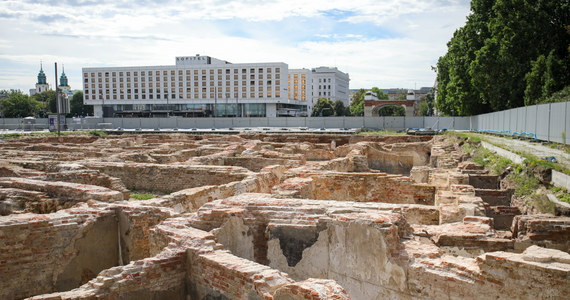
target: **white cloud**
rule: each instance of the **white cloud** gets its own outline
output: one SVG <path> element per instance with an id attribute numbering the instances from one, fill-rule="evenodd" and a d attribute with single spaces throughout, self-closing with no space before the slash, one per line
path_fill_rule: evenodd
<path id="1" fill-rule="evenodd" d="M 86 1 L 60 0 L 35 3 L 31 1 L 0 1 L 0 27 L 10 29 L 0 31 L 0 88 L 18 88 L 26 91 L 34 85 L 40 59 L 43 60 L 48 79 L 53 79 L 53 61 L 64 63 L 72 88 L 81 88 L 81 68 L 89 66 L 162 65 L 173 64 L 176 56 L 200 53 L 237 63 L 244 62 L 280 61 L 288 63 L 291 68 L 326 66 L 337 66 L 351 75 L 351 88 L 378 86 L 385 87 L 410 87 L 431 85 L 436 75 L 429 69 L 445 51 L 447 42 L 455 29 L 463 25 L 468 11 L 468 1 L 422 0 L 276 0 L 214 1 L 208 0 L 178 1 L 174 0 L 137 2 L 131 1 Z"/>

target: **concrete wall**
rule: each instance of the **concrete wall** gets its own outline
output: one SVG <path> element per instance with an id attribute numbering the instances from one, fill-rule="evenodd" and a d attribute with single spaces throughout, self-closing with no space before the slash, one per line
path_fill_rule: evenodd
<path id="1" fill-rule="evenodd" d="M 483 147 L 499 155 L 512 161 L 517 164 L 523 164 L 523 163 L 525 159 L 521 156 L 504 149 L 501 148 L 490 144 L 486 142 L 482 141 L 481 143 Z"/>
<path id="2" fill-rule="evenodd" d="M 471 129 L 507 131 L 511 133 L 518 132 L 526 132 L 536 134 L 537 139 L 556 142 L 565 144 L 570 142 L 570 138 L 567 138 L 567 134 L 570 133 L 570 107 L 569 102 L 561 102 L 557 103 L 553 103 L 522 107 L 508 110 L 485 114 L 471 117 Z"/>
<path id="3" fill-rule="evenodd" d="M 556 186 L 559 187 L 566 188 L 564 189 L 570 190 L 570 176 L 567 175 L 563 173 L 559 172 L 555 170 L 552 170 L 552 176 L 551 183 Z"/>
<path id="4" fill-rule="evenodd" d="M 257 118 L 187 118 L 177 117 L 175 118 L 84 118 L 78 122 L 71 118 L 67 119 L 68 128 L 72 130 L 110 129 L 118 128 L 129 129 L 170 129 L 174 128 L 183 129 L 195 128 L 199 129 L 241 127 L 298 127 L 321 128 L 366 128 L 399 130 L 409 128 L 422 128 L 470 130 L 470 117 L 464 117 L 279 117 Z M 0 118 L 0 129 L 19 130 L 27 129 L 38 130 L 48 129 L 47 119 L 36 119 L 36 124 L 27 126 L 23 125 L 22 119 L 14 118 Z"/>

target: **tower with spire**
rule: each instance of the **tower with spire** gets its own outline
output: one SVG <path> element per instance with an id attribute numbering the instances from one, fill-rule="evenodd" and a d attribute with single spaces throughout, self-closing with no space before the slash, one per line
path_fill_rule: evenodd
<path id="1" fill-rule="evenodd" d="M 48 83 L 47 84 L 47 79 L 46 75 L 43 70 L 43 64 L 44 63 L 40 62 L 40 70 L 37 76 L 37 82 L 35 86 L 37 88 L 33 89 L 30 89 L 30 95 L 32 96 L 35 94 L 44 92 L 50 90 L 50 87 Z"/>
<path id="2" fill-rule="evenodd" d="M 61 74 L 59 83 L 58 88 L 62 93 L 67 93 L 71 90 L 69 85 L 67 76 L 66 76 L 64 67 L 62 65 L 62 74 Z"/>

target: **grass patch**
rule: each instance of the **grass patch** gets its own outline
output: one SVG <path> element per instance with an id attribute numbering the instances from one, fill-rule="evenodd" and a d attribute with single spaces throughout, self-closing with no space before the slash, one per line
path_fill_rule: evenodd
<path id="1" fill-rule="evenodd" d="M 406 134 L 405 131 L 398 131 L 380 130 L 376 130 L 364 128 L 358 132 L 358 134 L 363 135 L 404 135 Z"/>
<path id="2" fill-rule="evenodd" d="M 89 132 L 77 131 L 61 131 L 59 135 L 56 131 L 52 132 L 24 132 L 12 133 L 0 134 L 0 139 L 8 140 L 13 139 L 33 137 L 47 137 L 68 136 L 78 136 L 91 134 Z M 105 134 L 106 136 L 106 132 L 102 132 Z"/>
<path id="3" fill-rule="evenodd" d="M 550 189 L 560 201 L 565 202 L 570 204 L 570 195 L 566 189 L 564 188 L 558 187 L 554 187 L 554 186 L 550 188 Z"/>
<path id="4" fill-rule="evenodd" d="M 152 194 L 146 193 L 133 193 L 129 196 L 132 198 L 138 200 L 147 200 L 155 198 L 156 196 Z"/>
<path id="5" fill-rule="evenodd" d="M 515 195 L 519 197 L 533 195 L 538 188 L 539 188 L 540 184 L 539 180 L 531 174 L 528 173 L 525 169 L 520 167 L 516 167 L 513 172 L 510 173 L 507 177 L 507 179 L 515 184 Z"/>
<path id="6" fill-rule="evenodd" d="M 556 205 L 550 201 L 549 201 L 547 196 L 544 194 L 533 194 L 526 199 L 525 204 L 534 207 L 542 213 L 555 214 L 556 212 Z"/>
<path id="7" fill-rule="evenodd" d="M 483 166 L 498 175 L 504 175 L 508 173 L 504 179 L 508 186 L 514 186 L 514 196 L 523 200 L 525 205 L 534 208 L 542 213 L 555 214 L 556 210 L 556 205 L 550 201 L 545 193 L 539 178 L 534 175 L 537 168 L 543 168 L 552 169 L 569 174 L 568 170 L 562 165 L 544 160 L 530 154 L 517 152 L 507 149 L 522 156 L 526 159 L 523 164 L 516 164 L 480 146 L 480 141 L 485 139 L 484 137 L 474 136 L 470 133 L 465 133 L 451 132 L 449 135 L 456 138 L 456 142 L 464 142 L 461 146 L 462 151 L 470 154 L 474 162 Z M 551 187 L 550 189 L 555 193 L 559 200 L 570 203 L 570 193 L 561 188 Z M 509 168 L 509 172 L 504 172 Z"/>
<path id="8" fill-rule="evenodd" d="M 481 135 L 467 132 L 452 132 L 448 131 L 446 134 L 470 140 L 471 141 L 477 143 L 481 141 L 484 141 L 497 147 L 502 148 L 509 151 L 519 155 L 526 159 L 525 163 L 529 168 L 533 169 L 538 166 L 540 166 L 548 169 L 552 169 L 561 172 L 565 174 L 570 175 L 570 169 L 561 164 L 548 161 L 540 158 L 532 154 L 525 152 L 518 151 L 514 151 L 511 149 L 505 149 L 506 146 L 498 145 L 485 139 L 484 134 L 482 137 Z M 553 143 L 548 146 L 561 150 L 563 149 L 570 154 L 570 145 L 555 144 L 557 145 L 552 147 Z M 506 136 L 502 138 L 512 139 L 512 137 Z M 464 150 L 465 152 L 470 153 L 470 152 Z"/>
<path id="9" fill-rule="evenodd" d="M 89 135 L 99 137 L 104 137 L 108 136 L 108 133 L 106 131 L 98 130 L 92 130 L 88 132 Z"/>
<path id="10" fill-rule="evenodd" d="M 483 140 L 479 137 L 474 135 L 467 132 L 448 131 L 446 131 L 445 134 L 450 136 L 454 136 L 466 139 L 468 139 L 476 143 L 482 142 L 480 141 Z"/>
<path id="11" fill-rule="evenodd" d="M 461 147 L 462 151 L 471 155 L 473 161 L 478 164 L 492 171 L 495 175 L 499 175 L 503 174 L 508 167 L 515 164 L 510 160 L 497 155 L 490 151 L 482 147 L 478 146 L 480 144 L 467 141 Z"/>

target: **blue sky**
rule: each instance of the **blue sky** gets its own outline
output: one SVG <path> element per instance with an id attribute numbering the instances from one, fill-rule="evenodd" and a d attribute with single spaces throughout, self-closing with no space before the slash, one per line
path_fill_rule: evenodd
<path id="1" fill-rule="evenodd" d="M 192 0 L 188 1 L 174 0 L 138 1 L 114 0 L 77 0 L 11 1 L 0 1 L 0 89 L 20 89 L 26 92 L 34 86 L 41 59 L 49 82 L 54 83 L 54 61 L 64 65 L 72 88 L 81 88 L 81 67 L 117 66 L 172 65 L 175 57 L 198 54 L 211 56 L 236 63 L 259 62 L 285 62 L 292 68 L 312 68 L 320 66 L 335 66 L 351 75 L 350 88 L 391 87 L 410 88 L 433 85 L 435 74 L 430 68 L 446 50 L 446 44 L 455 30 L 463 25 L 469 12 L 469 2 L 465 0 L 261 0 Z"/>

